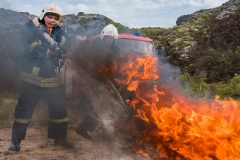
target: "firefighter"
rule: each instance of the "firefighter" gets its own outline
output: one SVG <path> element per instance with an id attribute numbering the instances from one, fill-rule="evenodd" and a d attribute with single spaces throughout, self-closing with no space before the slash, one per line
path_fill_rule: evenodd
<path id="1" fill-rule="evenodd" d="M 120 63 L 120 59 L 119 48 L 115 44 L 115 42 L 118 38 L 118 30 L 114 25 L 110 24 L 105 26 L 101 32 L 101 34 L 95 37 L 94 40 L 88 39 L 87 43 L 91 44 L 85 44 L 86 47 L 83 50 L 84 55 L 81 57 L 84 59 L 80 65 L 86 72 L 91 74 L 91 75 L 104 83 L 107 83 L 106 80 L 114 80 L 116 71 L 118 68 Z M 90 140 L 93 138 L 87 132 L 93 132 L 99 124 L 100 120 L 93 106 L 88 98 L 85 93 L 81 93 L 81 94 L 83 100 L 84 101 L 80 102 L 88 107 L 88 114 L 80 124 L 76 130 L 76 132 L 84 138 Z M 102 130 L 103 140 L 109 140 L 105 129 L 103 127 Z M 91 63 L 87 68 L 86 61 Z M 107 70 L 101 69 L 103 67 L 111 70 Z"/>
<path id="2" fill-rule="evenodd" d="M 58 145 L 67 148 L 74 148 L 73 144 L 67 141 L 68 114 L 65 101 L 66 97 L 62 82 L 59 73 L 59 63 L 61 58 L 61 54 L 67 51 L 71 44 L 70 39 L 64 29 L 58 25 L 62 18 L 59 8 L 56 4 L 52 3 L 44 6 L 39 18 L 36 18 L 25 24 L 22 28 L 21 33 L 24 50 L 24 63 L 22 67 L 21 78 L 21 89 L 14 115 L 15 120 L 13 126 L 11 143 L 9 149 L 11 151 L 19 151 L 21 141 L 25 139 L 26 131 L 36 105 L 40 99 L 44 99 L 47 103 L 49 112 L 48 133 L 48 138 L 54 139 L 54 145 Z"/>

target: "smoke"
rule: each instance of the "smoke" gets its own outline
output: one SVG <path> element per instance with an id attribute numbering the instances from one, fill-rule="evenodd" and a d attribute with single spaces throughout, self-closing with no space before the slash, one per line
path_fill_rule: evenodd
<path id="1" fill-rule="evenodd" d="M 17 13 L 17 12 L 10 10 L 1 9 L 0 11 L 0 15 L 4 17 L 6 17 L 1 19 L 0 30 L 0 73 L 1 77 L 0 82 L 0 90 L 3 91 L 12 91 L 14 92 L 19 91 L 20 85 L 20 74 L 21 66 L 23 59 L 22 54 L 23 56 L 23 51 L 22 40 L 20 36 L 22 26 L 27 22 L 29 21 L 28 15 L 26 14 Z M 11 8 L 11 4 L 5 1 L 0 1 L 1 5 L 5 8 Z"/>
<path id="2" fill-rule="evenodd" d="M 19 36 L 16 34 L 11 35 L 11 36 L 7 33 L 3 34 L 1 34 L 0 39 L 0 73 L 1 77 L 0 82 L 0 91 L 8 91 L 15 92 L 19 90 L 20 85 L 19 80 L 20 82 L 20 72 L 21 64 L 22 56 L 21 58 L 22 52 L 22 50 L 20 44 L 16 42 L 20 42 Z"/>
<path id="3" fill-rule="evenodd" d="M 158 59 L 159 60 L 158 64 L 159 74 L 160 78 L 159 79 L 162 84 L 166 84 L 166 85 L 170 86 L 174 84 L 179 84 L 180 80 L 179 77 L 181 73 L 181 71 L 179 67 L 174 66 L 169 63 L 166 57 L 163 56 Z M 176 85 L 175 87 L 177 87 Z"/>
<path id="4" fill-rule="evenodd" d="M 1 0 L 0 3 L 0 8 L 11 9 L 12 9 L 11 5 L 12 4 L 4 0 Z"/>

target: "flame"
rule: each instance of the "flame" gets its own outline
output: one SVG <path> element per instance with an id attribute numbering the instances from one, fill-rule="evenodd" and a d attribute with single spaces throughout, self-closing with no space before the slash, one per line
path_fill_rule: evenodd
<path id="1" fill-rule="evenodd" d="M 155 83 L 158 79 L 157 72 L 156 59 L 148 55 L 141 57 L 136 56 L 135 61 L 131 61 L 123 64 L 119 73 L 121 74 L 123 78 L 117 82 L 127 85 L 129 91 L 136 91 L 136 97 L 132 100 L 127 102 L 135 109 L 137 113 L 136 117 L 140 117 L 146 124 L 144 129 L 142 132 L 142 139 L 137 140 L 134 149 L 135 152 L 145 156 L 151 156 L 154 158 L 159 159 L 164 157 L 167 159 L 176 159 L 180 160 L 184 159 L 201 160 L 211 160 L 215 159 L 228 160 L 235 160 L 240 159 L 240 115 L 239 102 L 235 101 L 231 98 L 222 100 L 217 96 L 212 100 L 194 99 L 183 95 L 180 91 L 169 86 L 164 86 L 159 83 L 151 84 L 153 80 Z M 140 147 L 144 143 L 146 144 L 151 143 L 158 152 L 153 155 L 144 152 Z"/>
<path id="2" fill-rule="evenodd" d="M 150 55 L 146 55 L 144 59 L 138 56 L 136 56 L 133 54 L 128 54 L 127 57 L 128 55 L 128 59 L 134 59 L 134 61 L 130 61 L 129 63 L 125 63 L 125 65 L 122 65 L 122 67 L 119 72 L 125 77 L 122 81 L 120 79 L 119 82 L 127 84 L 132 83 L 137 83 L 133 81 L 135 79 L 139 81 L 153 79 L 151 80 L 155 80 L 158 78 L 157 73 L 157 66 L 155 65 L 157 60 L 156 58 L 152 58 Z M 136 57 L 134 58 L 129 58 L 130 57 Z"/>

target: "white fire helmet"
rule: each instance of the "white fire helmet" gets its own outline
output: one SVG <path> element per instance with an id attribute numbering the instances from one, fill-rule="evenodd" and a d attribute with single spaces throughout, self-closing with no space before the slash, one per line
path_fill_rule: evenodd
<path id="1" fill-rule="evenodd" d="M 42 11 L 40 16 L 40 20 L 42 20 L 45 14 L 48 13 L 54 13 L 58 15 L 59 17 L 58 21 L 61 21 L 62 17 L 60 12 L 60 8 L 54 3 L 49 4 L 45 5 Z"/>
<path id="2" fill-rule="evenodd" d="M 104 36 L 108 36 L 114 38 L 114 39 L 118 39 L 118 31 L 116 27 L 112 24 L 108 24 L 110 25 L 105 26 L 102 31 L 101 34 L 101 39 L 105 38 L 104 37 Z"/>

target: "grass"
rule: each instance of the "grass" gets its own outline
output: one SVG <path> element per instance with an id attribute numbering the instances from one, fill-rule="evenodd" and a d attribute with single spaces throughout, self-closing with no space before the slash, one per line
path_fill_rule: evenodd
<path id="1" fill-rule="evenodd" d="M 19 94 L 20 93 L 11 93 L 5 92 L 7 93 L 1 93 L 0 96 L 0 124 L 1 128 L 7 128 L 12 127 L 14 120 L 14 112 L 17 101 Z M 48 108 L 46 104 L 42 101 L 40 101 L 37 105 L 33 113 L 29 126 L 36 128 L 44 126 L 47 126 L 48 122 Z M 77 100 L 67 101 L 69 124 L 69 128 L 73 128 L 72 129 L 76 128 L 83 118 L 83 114 L 85 114 L 82 110 L 80 104 Z"/>
<path id="2" fill-rule="evenodd" d="M 1 128 L 8 127 L 10 127 L 12 124 L 14 120 L 13 113 L 14 115 L 14 109 L 17 102 L 17 98 L 18 94 L 14 93 L 10 93 L 4 92 L 6 93 L 1 93 L 0 96 L 0 124 Z"/>

